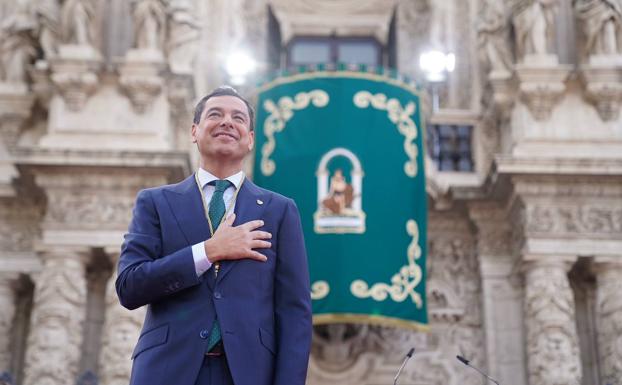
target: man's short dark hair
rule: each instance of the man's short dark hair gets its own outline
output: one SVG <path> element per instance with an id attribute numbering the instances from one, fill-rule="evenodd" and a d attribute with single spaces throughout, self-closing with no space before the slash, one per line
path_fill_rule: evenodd
<path id="1" fill-rule="evenodd" d="M 195 108 L 193 120 L 194 124 L 199 124 L 204 108 L 205 104 L 207 100 L 213 97 L 222 96 L 233 96 L 238 98 L 244 102 L 247 108 L 250 122 L 249 126 L 251 131 L 254 130 L 254 110 L 250 103 L 242 96 L 238 92 L 237 90 L 230 86 L 220 86 L 207 95 L 202 98 L 197 104 Z"/>

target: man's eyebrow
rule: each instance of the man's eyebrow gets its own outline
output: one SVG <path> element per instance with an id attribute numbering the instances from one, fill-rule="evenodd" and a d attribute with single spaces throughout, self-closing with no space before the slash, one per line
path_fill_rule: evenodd
<path id="1" fill-rule="evenodd" d="M 241 114 L 245 116 L 245 118 L 248 114 L 245 112 L 241 110 L 235 109 L 233 111 L 234 114 Z"/>

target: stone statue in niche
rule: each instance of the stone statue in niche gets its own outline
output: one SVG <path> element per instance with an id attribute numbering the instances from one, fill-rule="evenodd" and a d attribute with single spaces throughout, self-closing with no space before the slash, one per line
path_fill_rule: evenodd
<path id="1" fill-rule="evenodd" d="M 510 49 L 508 43 L 508 29 L 509 23 L 504 11 L 502 3 L 492 0 L 485 0 L 483 13 L 477 26 L 478 37 L 478 41 L 482 58 L 487 65 L 489 74 L 504 74 L 510 75 L 512 66 L 512 58 Z"/>
<path id="2" fill-rule="evenodd" d="M 582 29 L 585 39 L 585 50 L 588 55 L 613 55 L 622 53 L 622 5 L 620 0 L 573 0 L 574 8 L 578 18 L 581 22 Z"/>
<path id="3" fill-rule="evenodd" d="M 170 67 L 173 73 L 191 73 L 193 64 L 197 53 L 197 47 L 199 36 L 199 25 L 193 16 L 191 3 L 187 0 L 171 0 L 169 7 L 169 34 L 167 44 L 167 49 Z"/>
<path id="4" fill-rule="evenodd" d="M 559 0 L 514 0 L 512 4 L 512 18 L 514 29 L 516 42 L 517 56 L 522 59 L 527 55 L 545 56 L 553 53 L 551 47 L 553 43 L 554 33 L 554 21 L 555 13 Z"/>
<path id="5" fill-rule="evenodd" d="M 24 11 L 19 11 L 5 18 L 0 25 L 0 81 L 8 83 L 24 83 L 27 79 L 27 68 L 36 55 L 36 51 L 33 36 L 33 32 L 35 28 L 34 22 Z"/>
<path id="6" fill-rule="evenodd" d="M 49 59 L 57 55 L 61 31 L 60 16 L 60 5 L 58 0 L 40 0 L 32 2 L 32 10 L 37 22 L 37 28 L 36 35 L 45 59 Z"/>
<path id="7" fill-rule="evenodd" d="M 139 49 L 161 51 L 163 50 L 166 30 L 166 15 L 164 3 L 160 0 L 134 0 L 132 3 L 132 13 L 134 25 L 134 44 L 135 48 Z"/>
<path id="8" fill-rule="evenodd" d="M 66 0 L 63 4 L 61 14 L 62 35 L 63 43 L 88 46 L 95 46 L 95 24 L 95 6 L 92 0 Z"/>

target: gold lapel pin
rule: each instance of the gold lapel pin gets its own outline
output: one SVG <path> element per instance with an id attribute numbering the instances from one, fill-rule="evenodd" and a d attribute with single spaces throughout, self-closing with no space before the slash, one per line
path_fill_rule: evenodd
<path id="1" fill-rule="evenodd" d="M 256 201 L 258 205 L 263 205 L 264 202 L 262 200 L 258 199 L 256 200 L 258 201 Z"/>

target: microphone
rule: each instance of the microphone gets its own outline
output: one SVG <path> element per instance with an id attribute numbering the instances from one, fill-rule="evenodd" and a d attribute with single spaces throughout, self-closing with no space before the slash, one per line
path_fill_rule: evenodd
<path id="1" fill-rule="evenodd" d="M 397 384 L 398 379 L 401 374 L 402 371 L 409 359 L 413 356 L 415 349 L 413 348 L 411 348 L 407 354 L 395 377 L 394 378 L 394 385 L 398 385 Z"/>
<path id="2" fill-rule="evenodd" d="M 486 378 L 491 381 L 497 385 L 500 385 L 498 381 L 494 379 L 484 372 L 478 368 L 470 364 L 470 361 L 460 355 L 457 355 L 456 358 L 465 365 L 475 370 L 485 377 Z"/>

